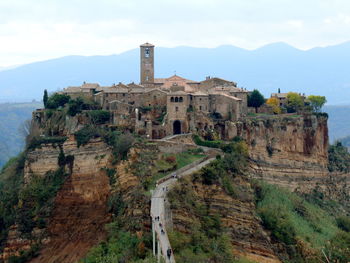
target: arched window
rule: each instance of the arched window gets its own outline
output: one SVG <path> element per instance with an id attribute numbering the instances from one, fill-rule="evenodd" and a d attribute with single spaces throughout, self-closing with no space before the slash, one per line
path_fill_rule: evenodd
<path id="1" fill-rule="evenodd" d="M 180 97 L 179 100 L 179 102 L 183 102 L 183 97 Z"/>
<path id="2" fill-rule="evenodd" d="M 175 102 L 179 102 L 179 98 L 177 97 L 175 97 Z"/>
<path id="3" fill-rule="evenodd" d="M 173 102 L 174 102 L 174 96 L 173 98 L 172 96 L 170 101 Z"/>

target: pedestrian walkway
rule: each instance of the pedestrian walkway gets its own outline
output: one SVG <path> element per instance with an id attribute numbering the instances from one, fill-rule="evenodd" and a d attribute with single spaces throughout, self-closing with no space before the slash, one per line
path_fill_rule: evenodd
<path id="1" fill-rule="evenodd" d="M 193 173 L 200 170 L 203 167 L 207 165 L 216 158 L 204 158 L 194 166 L 190 164 L 159 180 L 156 187 L 153 191 L 152 195 L 151 206 L 152 227 L 154 232 L 153 235 L 153 251 L 155 254 L 155 233 L 157 237 L 158 249 L 160 246 L 161 253 L 166 263 L 175 263 L 175 259 L 173 253 L 166 228 L 165 221 L 165 205 L 164 205 L 167 192 L 174 186 L 177 181 L 177 179 Z M 168 255 L 169 251 L 171 252 L 169 257 Z M 160 255 L 158 252 L 158 259 Z"/>

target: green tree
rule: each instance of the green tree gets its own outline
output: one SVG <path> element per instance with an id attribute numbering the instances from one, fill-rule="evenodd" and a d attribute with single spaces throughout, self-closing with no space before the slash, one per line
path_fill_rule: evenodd
<path id="1" fill-rule="evenodd" d="M 330 172 L 343 172 L 347 173 L 350 172 L 350 154 L 347 149 L 347 148 L 343 146 L 341 142 L 336 142 L 328 148 L 328 162 L 329 160 L 328 168 Z"/>
<path id="2" fill-rule="evenodd" d="M 319 96 L 311 95 L 307 97 L 310 102 L 310 105 L 312 108 L 314 112 L 320 112 L 320 111 L 323 106 L 327 101 L 325 97 L 326 96 Z"/>
<path id="3" fill-rule="evenodd" d="M 47 104 L 47 108 L 50 109 L 56 109 L 60 107 L 62 107 L 70 100 L 70 96 L 64 94 L 60 94 L 56 93 L 54 94 L 48 98 Z"/>
<path id="4" fill-rule="evenodd" d="M 46 109 L 47 105 L 48 97 L 48 93 L 46 89 L 44 91 L 43 100 L 44 106 Z"/>
<path id="5" fill-rule="evenodd" d="M 257 113 L 257 108 L 261 106 L 261 105 L 265 103 L 265 99 L 261 93 L 257 90 L 255 89 L 248 97 L 248 107 L 254 107 Z"/>
<path id="6" fill-rule="evenodd" d="M 297 93 L 293 92 L 289 92 L 287 95 L 287 102 L 286 106 L 287 108 L 287 112 L 291 113 L 293 112 L 297 112 L 297 111 L 302 109 L 304 105 L 304 101 L 302 96 Z"/>

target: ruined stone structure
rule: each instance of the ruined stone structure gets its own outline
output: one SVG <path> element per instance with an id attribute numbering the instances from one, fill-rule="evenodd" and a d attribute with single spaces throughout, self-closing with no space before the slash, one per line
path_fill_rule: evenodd
<path id="1" fill-rule="evenodd" d="M 113 117 L 111 121 L 113 125 L 133 127 L 136 132 L 151 138 L 161 138 L 168 135 L 192 132 L 206 132 L 213 129 L 219 122 L 239 120 L 247 114 L 247 99 L 248 91 L 237 87 L 237 83 L 218 78 L 212 78 L 208 77 L 203 81 L 198 82 L 175 75 L 168 78 L 154 78 L 154 45 L 146 43 L 140 46 L 140 84 L 131 83 L 127 84 L 120 83 L 109 87 L 102 87 L 97 84 L 89 84 L 85 83 L 79 87 L 68 87 L 62 92 L 74 98 L 80 96 L 90 97 L 101 105 L 103 109 L 111 111 Z"/>

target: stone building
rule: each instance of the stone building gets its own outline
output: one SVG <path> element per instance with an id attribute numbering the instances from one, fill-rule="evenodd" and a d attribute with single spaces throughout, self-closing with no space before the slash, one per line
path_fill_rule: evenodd
<path id="1" fill-rule="evenodd" d="M 73 97 L 82 96 L 92 97 L 104 110 L 112 111 L 112 125 L 132 126 L 137 133 L 154 138 L 161 138 L 168 135 L 192 132 L 199 132 L 204 133 L 219 125 L 224 125 L 224 121 L 236 121 L 247 115 L 247 99 L 248 91 L 237 87 L 237 83 L 219 78 L 206 77 L 204 81 L 193 81 L 176 75 L 166 78 L 155 78 L 154 73 L 155 50 L 152 44 L 146 43 L 140 46 L 140 84 L 131 83 L 127 84 L 121 83 L 107 87 L 102 87 L 97 84 L 89 84 L 85 83 L 79 87 L 68 87 L 62 92 Z"/>

